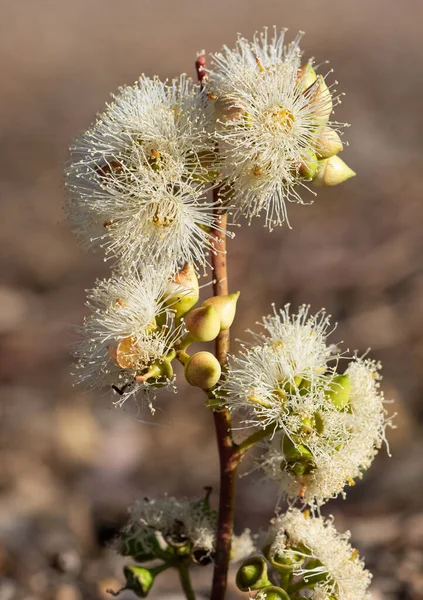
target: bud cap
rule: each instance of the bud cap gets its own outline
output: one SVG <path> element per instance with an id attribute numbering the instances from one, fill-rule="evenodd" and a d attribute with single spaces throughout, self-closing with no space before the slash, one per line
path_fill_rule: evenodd
<path id="1" fill-rule="evenodd" d="M 333 186 L 341 183 L 356 175 L 354 171 L 348 167 L 344 161 L 335 155 L 327 159 L 319 161 L 317 173 L 312 183 L 317 186 Z"/>
<path id="2" fill-rule="evenodd" d="M 217 311 L 220 321 L 220 330 L 226 330 L 232 325 L 236 312 L 236 307 L 240 292 L 236 292 L 228 295 L 217 296 L 206 299 L 201 306 L 212 306 Z"/>

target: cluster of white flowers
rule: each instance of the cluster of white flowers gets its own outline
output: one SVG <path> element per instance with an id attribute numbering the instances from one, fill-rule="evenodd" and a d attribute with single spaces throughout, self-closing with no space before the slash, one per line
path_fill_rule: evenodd
<path id="1" fill-rule="evenodd" d="M 119 258 L 125 265 L 136 266 L 160 259 L 169 265 L 195 261 L 201 264 L 205 262 L 205 253 L 211 244 L 206 229 L 215 226 L 212 203 L 204 197 L 205 184 L 217 176 L 218 160 L 199 88 L 183 75 L 168 85 L 156 78 L 150 79 L 143 75 L 135 85 L 122 88 L 91 128 L 80 137 L 71 149 L 71 159 L 67 169 L 67 212 L 77 231 L 87 243 L 104 245 L 108 253 Z"/>
<path id="2" fill-rule="evenodd" d="M 335 529 L 332 519 L 326 519 L 317 516 L 311 517 L 297 509 L 291 509 L 286 513 L 273 521 L 268 532 L 262 539 L 263 547 L 267 545 L 266 552 L 272 561 L 276 559 L 278 563 L 286 562 L 293 567 L 293 575 L 299 578 L 305 589 L 313 588 L 313 600 L 325 600 L 332 598 L 339 600 L 367 600 L 371 597 L 367 590 L 370 584 L 371 577 L 357 551 L 349 544 L 350 532 L 341 534 Z M 298 583 L 297 589 L 301 589 L 301 583 Z"/>
<path id="3" fill-rule="evenodd" d="M 121 280 L 133 299 L 140 286 L 128 290 L 133 280 L 123 281 L 127 272 L 143 271 L 148 264 L 170 277 L 186 264 L 193 264 L 195 271 L 207 265 L 209 253 L 221 251 L 212 233 L 220 228 L 220 214 L 255 216 L 265 209 L 267 225 L 281 224 L 286 218 L 285 200 L 301 201 L 298 190 L 308 181 L 329 185 L 344 181 L 352 173 L 336 156 L 343 146 L 336 129 L 329 127 L 329 117 L 336 101 L 321 75 L 317 75 L 310 61 L 301 66 L 300 35 L 290 44 L 285 44 L 285 31 L 270 38 L 266 29 L 251 42 L 240 38 L 234 51 L 227 48 L 215 55 L 201 86 L 183 75 L 169 83 L 142 75 L 134 85 L 122 87 L 88 130 L 81 134 L 71 148 L 66 173 L 67 198 L 65 206 L 69 221 L 84 245 L 104 248 L 106 258 L 111 258 L 118 274 L 109 281 Z M 143 376 L 142 370 L 169 350 L 174 337 L 167 324 L 146 333 L 149 324 L 130 332 L 132 322 L 124 323 L 128 312 L 116 313 L 101 308 L 85 322 L 82 332 L 87 341 L 81 349 L 81 380 L 109 385 L 110 381 L 117 392 L 116 375 L 125 391 L 122 398 L 146 386 L 135 378 Z M 137 360 L 123 368 L 111 351 L 104 353 L 104 343 L 109 337 L 133 354 L 132 342 L 137 342 Z M 145 302 L 156 285 L 153 278 L 143 276 L 143 288 L 139 302 Z M 93 296 L 107 296 L 111 284 L 100 284 Z M 211 188 L 220 188 L 211 198 Z M 150 282 L 154 287 L 145 292 Z"/>
<path id="4" fill-rule="evenodd" d="M 78 359 L 76 366 L 81 380 L 90 387 L 112 386 L 119 394 L 121 404 L 127 397 L 139 392 L 147 393 L 152 386 L 169 386 L 173 378 L 172 368 L 168 359 L 174 343 L 181 333 L 181 326 L 176 326 L 173 311 L 165 304 L 164 295 L 169 280 L 165 272 L 158 272 L 155 266 L 146 266 L 140 273 L 136 270 L 119 274 L 115 273 L 110 279 L 99 281 L 94 289 L 88 292 L 87 305 L 91 312 L 80 329 L 81 340 L 78 344 L 76 352 Z"/>
<path id="5" fill-rule="evenodd" d="M 194 560 L 203 564 L 213 557 L 215 550 L 217 526 L 217 512 L 209 507 L 208 494 L 205 499 L 194 501 L 185 499 L 179 500 L 173 497 L 168 497 L 152 500 L 145 499 L 135 501 L 129 510 L 130 516 L 128 523 L 117 542 L 117 546 L 127 546 L 126 554 L 134 550 L 155 556 L 158 543 L 162 550 L 168 545 L 175 547 L 188 545 Z M 255 546 L 250 532 L 247 528 L 240 536 L 233 536 L 231 555 L 232 562 L 236 562 L 245 558 L 255 551 Z"/>
<path id="6" fill-rule="evenodd" d="M 326 343 L 331 322 L 323 310 L 311 317 L 307 306 L 300 307 L 298 314 L 290 315 L 288 305 L 282 310 L 264 318 L 262 324 L 266 333 L 253 334 L 253 342 L 231 361 L 226 379 L 221 388 L 220 394 L 230 410 L 241 414 L 245 426 L 269 427 L 273 433 L 266 445 L 267 450 L 258 463 L 268 476 L 280 484 L 281 492 L 291 498 L 301 497 L 304 502 L 321 504 L 340 493 L 368 468 L 385 438 L 386 417 L 383 396 L 379 390 L 379 365 L 370 360 L 353 358 L 343 375 L 337 375 L 336 368 L 339 362 L 339 347 Z"/>
<path id="7" fill-rule="evenodd" d="M 189 313 L 200 297 L 196 272 L 207 265 L 209 252 L 219 253 L 217 238 L 227 234 L 221 216 L 252 218 L 264 213 L 268 228 L 287 222 L 287 202 L 309 203 L 314 195 L 308 185 L 337 185 L 355 174 L 337 155 L 344 147 L 339 134 L 342 125 L 330 120 L 339 98 L 311 60 L 302 64 L 301 33 L 291 43 L 285 44 L 285 31 L 270 38 L 266 29 L 249 41 L 240 37 L 232 50 L 227 47 L 212 57 L 211 68 L 200 74 L 201 85 L 183 75 L 169 83 L 142 75 L 134 85 L 121 88 L 90 128 L 74 143 L 66 170 L 66 211 L 70 222 L 85 246 L 104 248 L 106 258 L 113 258 L 113 274 L 88 292 L 89 315 L 79 329 L 82 338 L 76 350 L 79 379 L 91 387 L 109 387 L 119 395 L 118 404 L 139 393 L 153 409 L 151 392 L 172 385 L 175 356 L 184 364 L 186 381 L 203 389 L 239 416 L 243 425 L 262 429 L 266 449 L 258 464 L 290 500 L 299 499 L 315 508 L 340 493 L 368 468 L 385 438 L 386 415 L 379 387 L 379 364 L 355 356 L 342 375 L 337 372 L 341 356 L 337 345 L 328 343 L 331 322 L 323 309 L 313 316 L 305 305 L 292 315 L 288 305 L 261 320 L 262 332 L 250 332 L 253 341 L 243 344 L 239 357 L 233 357 L 219 389 L 215 389 L 222 370 L 217 358 L 206 351 L 190 355 L 185 351 L 193 340 L 209 342 L 232 325 L 238 293 L 206 300 L 201 307 Z M 276 519 L 263 539 L 263 554 L 278 571 L 288 567 L 279 589 L 269 583 L 265 560 L 255 556 L 242 572 L 260 598 L 283 598 L 301 591 L 314 600 L 367 600 L 370 576 L 349 543 L 349 534 L 338 534 L 331 521 L 293 509 Z M 180 569 L 182 582 L 188 559 L 201 565 L 215 558 L 217 538 L 217 513 L 209 507 L 209 491 L 204 499 L 195 502 L 170 498 L 136 501 L 130 510 L 130 519 L 118 542 L 121 553 L 143 563 L 157 557 L 164 562 L 158 572 L 172 565 Z M 126 567 L 127 585 L 144 598 L 153 583 L 154 568 Z M 256 549 L 249 531 L 233 539 L 231 560 L 249 557 Z"/>
<path id="8" fill-rule="evenodd" d="M 237 211 L 250 218 L 259 214 L 264 210 L 266 214 L 266 223 L 270 228 L 287 220 L 286 201 L 304 203 L 298 189 L 309 192 L 306 182 L 314 179 L 319 183 L 333 185 L 355 174 L 337 157 L 331 161 L 330 169 L 343 174 L 340 178 L 332 177 L 331 181 L 323 175 L 329 158 L 334 157 L 343 147 L 337 131 L 341 125 L 328 122 L 336 101 L 325 81 L 325 77 L 316 74 L 311 60 L 301 67 L 300 33 L 291 44 L 285 45 L 285 31 L 278 35 L 276 28 L 271 40 L 266 29 L 260 34 L 255 36 L 252 42 L 240 37 L 234 50 L 224 47 L 223 51 L 214 55 L 213 65 L 209 75 L 209 95 L 215 102 L 214 117 L 217 123 L 216 135 L 223 157 L 222 173 L 229 184 L 229 196 Z M 313 196 L 309 193 L 309 204 Z"/>

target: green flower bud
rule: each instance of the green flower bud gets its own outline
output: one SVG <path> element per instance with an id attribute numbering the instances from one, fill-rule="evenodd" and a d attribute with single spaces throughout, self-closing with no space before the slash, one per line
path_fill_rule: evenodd
<path id="1" fill-rule="evenodd" d="M 333 103 L 331 93 L 322 75 L 318 75 L 314 84 L 304 92 L 308 99 L 309 98 L 310 105 L 314 113 L 314 120 L 317 126 L 322 127 L 326 125 L 333 110 Z"/>
<path id="2" fill-rule="evenodd" d="M 313 150 L 309 149 L 303 157 L 303 159 L 299 167 L 299 174 L 303 177 L 307 179 L 311 179 L 315 176 L 318 166 L 318 162 L 317 157 Z"/>
<path id="3" fill-rule="evenodd" d="M 133 565 L 135 566 L 125 566 L 123 570 L 126 580 L 126 585 L 124 589 L 128 589 L 134 592 L 139 597 L 146 598 L 154 582 L 156 576 L 161 572 L 167 568 L 167 565 L 163 565 L 153 568 L 147 568 Z"/>
<path id="4" fill-rule="evenodd" d="M 218 335 L 220 331 L 220 320 L 219 315 L 213 306 L 203 306 L 189 312 L 185 319 L 185 324 L 189 332 L 194 340 L 202 342 L 206 342 L 214 340 Z"/>
<path id="5" fill-rule="evenodd" d="M 319 161 L 317 173 L 313 180 L 313 184 L 317 186 L 333 186 L 341 183 L 356 175 L 354 171 L 348 167 L 344 161 L 337 156 L 331 156 L 333 157 Z"/>
<path id="6" fill-rule="evenodd" d="M 215 356 L 209 352 L 205 351 L 201 351 L 196 353 L 190 357 L 185 365 L 185 377 L 189 384 L 207 390 L 212 388 L 219 381 L 221 374 L 221 367 Z"/>
<path id="7" fill-rule="evenodd" d="M 317 77 L 316 73 L 314 69 L 310 63 L 301 66 L 298 70 L 297 82 L 302 92 L 306 90 L 316 81 Z"/>
<path id="8" fill-rule="evenodd" d="M 199 297 L 199 286 L 197 277 L 192 263 L 187 263 L 174 277 L 172 281 L 168 283 L 164 296 L 164 304 L 168 307 L 175 311 L 176 317 L 179 318 L 186 314 L 198 301 Z"/>
<path id="9" fill-rule="evenodd" d="M 336 131 L 329 127 L 325 127 L 321 133 L 317 141 L 316 150 L 316 154 L 319 159 L 328 158 L 335 155 L 343 150 L 343 145 L 340 137 Z"/>
<path id="10" fill-rule="evenodd" d="M 220 330 L 226 330 L 232 325 L 236 312 L 236 307 L 240 292 L 237 292 L 232 294 L 212 297 L 205 300 L 202 304 L 202 306 L 212 306 L 218 313 L 220 320 Z"/>
<path id="11" fill-rule="evenodd" d="M 283 556 L 278 554 L 271 555 L 269 552 L 270 548 L 267 551 L 266 556 L 271 564 L 278 572 L 282 574 L 291 573 L 296 570 L 301 566 L 305 559 L 306 558 L 301 556 L 301 555 L 289 557 L 287 554 Z"/>
<path id="12" fill-rule="evenodd" d="M 256 596 L 256 600 L 290 600 L 290 596 L 288 595 L 286 591 L 281 588 L 272 585 L 265 588 L 260 591 L 260 593 Z"/>
<path id="13" fill-rule="evenodd" d="M 271 585 L 267 573 L 267 564 L 261 557 L 253 557 L 246 560 L 239 569 L 236 578 L 236 585 L 241 591 L 258 590 L 270 585 Z"/>
<path id="14" fill-rule="evenodd" d="M 351 386 L 350 379 L 348 374 L 335 376 L 331 385 L 331 390 L 327 393 L 328 396 L 336 407 L 342 410 L 344 408 L 348 405 L 350 398 L 351 390 Z"/>
<path id="15" fill-rule="evenodd" d="M 287 435 L 285 435 L 282 444 L 282 449 L 284 454 L 286 467 L 297 476 L 308 474 L 313 470 L 314 466 L 313 455 L 307 447 L 300 443 L 295 444 Z"/>

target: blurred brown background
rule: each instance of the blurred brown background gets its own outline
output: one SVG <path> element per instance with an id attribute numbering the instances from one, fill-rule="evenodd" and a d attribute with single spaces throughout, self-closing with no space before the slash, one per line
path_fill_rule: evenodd
<path id="1" fill-rule="evenodd" d="M 218 50 L 224 42 L 233 47 L 237 31 L 248 37 L 265 25 L 306 30 L 302 48 L 319 62 L 329 58 L 346 96 L 336 118 L 354 124 L 345 134 L 350 143 L 343 156 L 359 175 L 339 188 L 321 190 L 313 207 L 290 206 L 291 231 L 286 227 L 269 234 L 259 221 L 241 229 L 229 246 L 230 288 L 242 292 L 234 335 L 238 336 L 270 309 L 270 303 L 310 303 L 315 311 L 324 305 L 340 324 L 334 338 L 345 340 L 345 347 L 371 351 L 384 362 L 384 387 L 387 397 L 395 397 L 398 429 L 390 432 L 392 459 L 383 450 L 362 483 L 349 490 L 348 500 L 331 502 L 323 512 L 336 514 L 339 528 L 350 528 L 374 575 L 374 600 L 423 599 L 423 437 L 423 320 L 422 163 L 423 98 L 421 24 L 423 17 L 423 0 L 300 0 L 290 3 L 279 0 L 174 0 L 2 0 L 0 31 L 1 208 L 0 367 L 2 400 L 0 418 L 0 600 L 74 600 L 107 598 L 106 589 L 120 587 L 122 563 L 106 545 L 125 518 L 126 506 L 137 496 L 153 496 L 164 493 L 198 496 L 205 485 L 217 486 L 217 465 L 211 414 L 204 408 L 201 397 L 187 389 L 163 399 L 156 426 L 139 422 L 151 418 L 128 403 L 123 410 L 114 409 L 109 396 L 87 395 L 71 386 L 69 346 L 72 336 L 70 325 L 79 323 L 84 315 L 84 289 L 109 272 L 100 255 L 84 254 L 63 222 L 63 166 L 72 137 L 87 127 L 118 85 L 133 82 L 141 72 L 172 78 L 184 70 L 194 76 L 193 63 L 197 49 Z M 265 526 L 275 507 L 276 489 L 253 476 L 239 480 L 237 528 Z M 155 598 L 177 599 L 175 579 L 163 579 L 156 589 Z M 196 572 L 197 587 L 207 596 L 209 572 Z"/>

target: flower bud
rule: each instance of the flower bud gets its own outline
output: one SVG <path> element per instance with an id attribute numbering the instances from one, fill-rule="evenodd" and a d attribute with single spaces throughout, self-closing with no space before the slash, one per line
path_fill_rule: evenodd
<path id="1" fill-rule="evenodd" d="M 237 292 L 232 294 L 212 297 L 205 300 L 202 304 L 202 306 L 213 306 L 219 316 L 220 322 L 220 330 L 222 331 L 228 329 L 232 325 L 236 312 L 236 307 L 240 292 Z"/>
<path id="2" fill-rule="evenodd" d="M 219 315 L 213 306 L 202 306 L 189 312 L 185 319 L 185 324 L 190 334 L 196 341 L 205 342 L 212 341 L 217 337 L 220 331 L 220 320 Z"/>
<path id="3" fill-rule="evenodd" d="M 282 443 L 282 448 L 284 455 L 284 465 L 293 473 L 298 476 L 304 475 L 310 473 L 314 467 L 313 456 L 309 449 L 304 445 L 300 443 L 295 444 L 289 437 L 288 435 L 285 435 Z"/>
<path id="4" fill-rule="evenodd" d="M 198 301 L 199 297 L 199 286 L 197 277 L 193 265 L 188 262 L 174 277 L 168 284 L 164 296 L 164 304 L 168 307 L 175 311 L 176 317 L 179 318 L 186 314 Z"/>
<path id="5" fill-rule="evenodd" d="M 308 89 L 305 93 L 309 99 L 309 101 L 314 113 L 314 120 L 318 126 L 322 126 L 326 125 L 333 110 L 333 103 L 330 91 L 324 79 L 321 75 L 318 75 L 316 81 L 311 88 Z"/>
<path id="6" fill-rule="evenodd" d="M 317 77 L 316 73 L 314 69 L 310 63 L 301 66 L 298 70 L 297 82 L 302 92 L 306 90 L 316 81 Z"/>
<path id="7" fill-rule="evenodd" d="M 337 156 L 333 156 L 329 158 L 319 161 L 317 173 L 313 180 L 313 184 L 317 186 L 333 186 L 341 183 L 356 175 L 356 173 L 348 167 L 344 161 Z"/>
<path id="8" fill-rule="evenodd" d="M 350 379 L 348 374 L 344 374 L 335 376 L 332 382 L 330 392 L 328 392 L 328 396 L 331 400 L 335 406 L 341 410 L 347 406 L 349 402 L 350 398 L 351 390 L 351 386 Z"/>
<path id="9" fill-rule="evenodd" d="M 153 568 L 147 568 L 134 565 L 132 566 L 125 566 L 123 570 L 126 580 L 126 585 L 124 589 L 128 589 L 134 592 L 139 597 L 146 598 L 154 582 L 155 578 L 160 572 L 164 570 L 165 566 L 161 566 Z"/>
<path id="10" fill-rule="evenodd" d="M 261 557 L 253 557 L 246 560 L 239 569 L 236 578 L 236 586 L 242 591 L 258 590 L 270 585 L 271 585 L 267 573 L 267 564 Z"/>
<path id="11" fill-rule="evenodd" d="M 200 351 L 191 356 L 185 364 L 185 377 L 189 384 L 207 390 L 213 387 L 219 381 L 221 374 L 221 367 L 215 356 L 209 352 L 205 351 Z"/>
<path id="12" fill-rule="evenodd" d="M 309 149 L 303 156 L 302 161 L 299 166 L 298 173 L 299 171 L 300 176 L 310 180 L 315 176 L 318 166 L 318 162 L 316 154 L 313 150 Z"/>
<path id="13" fill-rule="evenodd" d="M 281 588 L 274 586 L 270 586 L 261 590 L 259 594 L 256 596 L 255 600 L 290 600 L 290 596 Z"/>
<path id="14" fill-rule="evenodd" d="M 325 127 L 321 133 L 317 141 L 316 150 L 317 157 L 320 159 L 325 158 L 330 158 L 338 153 L 343 150 L 343 145 L 340 137 L 336 131 L 329 127 Z"/>

